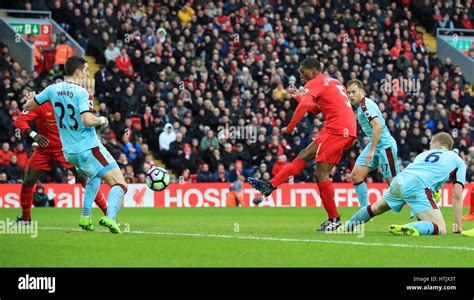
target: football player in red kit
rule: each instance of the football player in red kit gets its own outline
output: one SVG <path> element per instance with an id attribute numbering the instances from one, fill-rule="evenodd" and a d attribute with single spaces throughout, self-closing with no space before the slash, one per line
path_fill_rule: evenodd
<path id="1" fill-rule="evenodd" d="M 324 123 L 323 128 L 315 140 L 300 153 L 297 158 L 280 171 L 272 180 L 264 181 L 249 177 L 248 182 L 265 196 L 269 196 L 280 184 L 287 181 L 290 176 L 299 174 L 313 157 L 317 163 L 314 175 L 315 180 L 319 188 L 321 200 L 328 214 L 328 220 L 323 223 L 318 231 L 330 231 L 335 230 L 341 225 L 340 218 L 334 199 L 334 188 L 329 176 L 331 169 L 338 164 L 344 152 L 352 147 L 356 139 L 357 131 L 357 123 L 344 86 L 337 80 L 322 73 L 319 61 L 314 58 L 308 58 L 301 63 L 299 71 L 301 80 L 305 89 L 304 94 L 299 94 L 293 89 L 291 93 L 299 103 L 288 126 L 282 129 L 283 133 L 292 134 L 299 121 L 309 112 L 315 114 L 322 112 L 324 117 Z"/>
<path id="2" fill-rule="evenodd" d="M 56 163 L 60 163 L 67 169 L 71 171 L 84 188 L 86 184 L 86 178 L 78 173 L 74 166 L 66 161 L 62 151 L 62 146 L 57 127 L 53 108 L 50 102 L 46 102 L 45 104 L 38 107 L 34 110 L 30 112 L 24 112 L 19 116 L 15 122 L 15 127 L 19 129 L 23 134 L 32 138 L 39 145 L 29 159 L 22 186 L 20 199 L 22 210 L 22 216 L 17 218 L 16 223 L 29 223 L 31 220 L 31 210 L 33 199 L 33 188 L 36 182 L 44 172 L 49 172 Z M 100 191 L 95 198 L 95 202 L 105 215 L 107 208 L 107 204 L 106 199 Z M 38 132 L 33 131 L 28 124 L 35 120 Z"/>

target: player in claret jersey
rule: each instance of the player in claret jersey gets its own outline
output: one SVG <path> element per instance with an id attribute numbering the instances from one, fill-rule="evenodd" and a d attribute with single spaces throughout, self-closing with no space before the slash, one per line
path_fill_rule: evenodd
<path id="1" fill-rule="evenodd" d="M 318 231 L 330 231 L 335 230 L 341 225 L 339 216 L 334 199 L 334 188 L 329 177 L 330 170 L 338 164 L 344 152 L 352 147 L 355 141 L 357 132 L 357 126 L 354 114 L 346 93 L 345 87 L 337 80 L 321 73 L 321 65 L 316 58 L 308 58 L 302 62 L 299 71 L 301 80 L 305 88 L 305 93 L 299 94 L 294 90 L 290 91 L 299 103 L 288 126 L 282 129 L 283 133 L 292 134 L 299 121 L 309 112 L 315 114 L 322 111 L 324 118 L 324 127 L 314 141 L 305 149 L 301 152 L 295 160 L 284 168 L 272 179 L 268 182 L 251 178 L 247 179 L 252 186 L 267 196 L 282 183 L 288 180 L 289 176 L 299 174 L 304 168 L 306 163 L 312 158 L 317 162 L 314 177 L 319 189 L 322 202 L 328 214 L 328 220 L 322 224 Z"/>
<path id="2" fill-rule="evenodd" d="M 53 108 L 50 102 L 46 102 L 45 105 L 40 106 L 30 112 L 24 111 L 16 120 L 15 125 L 25 136 L 29 136 L 38 144 L 29 160 L 22 186 L 20 199 L 22 210 L 22 216 L 17 218 L 16 223 L 27 223 L 31 221 L 31 210 L 33 199 L 33 188 L 37 180 L 42 176 L 44 172 L 50 172 L 53 166 L 57 163 L 62 165 L 73 173 L 78 181 L 85 188 L 87 181 L 85 177 L 78 174 L 77 170 L 73 165 L 66 161 L 62 151 L 62 146 L 57 127 Z M 107 203 L 104 196 L 100 191 L 95 198 L 95 202 L 105 215 L 107 208 Z M 36 122 L 37 132 L 33 131 L 29 124 L 31 122 Z"/>

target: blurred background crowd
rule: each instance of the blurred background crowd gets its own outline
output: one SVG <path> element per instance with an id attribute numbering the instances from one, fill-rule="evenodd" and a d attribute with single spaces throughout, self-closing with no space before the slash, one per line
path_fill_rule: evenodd
<path id="1" fill-rule="evenodd" d="M 403 168 L 419 153 L 428 149 L 431 136 L 440 131 L 450 132 L 455 138 L 455 150 L 468 164 L 468 181 L 474 181 L 473 110 L 474 89 L 463 77 L 461 70 L 448 59 L 441 61 L 434 50 L 423 42 L 423 34 L 415 27 L 421 25 L 432 33 L 438 28 L 473 28 L 474 12 L 472 1 L 375 1 L 235 1 L 147 1 L 95 0 L 17 1 L 7 4 L 19 9 L 50 10 L 54 18 L 95 60 L 100 67 L 94 76 L 96 106 L 98 113 L 109 118 L 110 127 L 100 132 L 101 140 L 118 162 L 129 182 L 144 182 L 144 172 L 159 159 L 182 181 L 213 182 L 232 182 L 243 175 L 269 179 L 311 141 L 323 126 L 322 115 L 304 117 L 293 136 L 281 135 L 279 130 L 287 125 L 297 104 L 288 94 L 288 86 L 293 83 L 299 86 L 298 64 L 308 56 L 315 56 L 324 64 L 325 72 L 343 83 L 356 77 L 364 83 L 368 96 L 378 103 L 390 131 L 398 143 L 399 162 Z M 37 69 L 30 74 L 18 65 L 7 47 L 1 44 L 0 59 L 0 143 L 0 182 L 16 182 L 21 179 L 33 142 L 16 134 L 13 122 L 21 112 L 20 98 L 29 88 L 39 92 L 57 77 L 63 75 L 62 66 L 54 62 L 55 46 L 39 50 Z M 359 128 L 359 140 L 331 175 L 334 182 L 350 182 L 350 172 L 360 151 L 368 142 Z M 47 180 L 66 182 L 68 175 L 58 167 Z M 312 181 L 312 170 L 314 166 L 311 162 L 295 181 Z M 380 172 L 373 171 L 367 181 L 383 182 Z M 245 128 L 253 137 L 239 133 L 230 135 L 232 128 Z M 474 48 L 468 53 L 474 58 Z"/>

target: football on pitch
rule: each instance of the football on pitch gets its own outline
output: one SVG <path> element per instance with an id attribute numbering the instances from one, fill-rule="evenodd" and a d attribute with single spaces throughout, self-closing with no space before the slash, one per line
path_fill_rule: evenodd
<path id="1" fill-rule="evenodd" d="M 159 167 L 153 167 L 147 172 L 146 177 L 146 183 L 147 187 L 155 191 L 161 191 L 163 190 L 169 185 L 170 181 L 170 176 L 167 170 L 164 169 Z"/>

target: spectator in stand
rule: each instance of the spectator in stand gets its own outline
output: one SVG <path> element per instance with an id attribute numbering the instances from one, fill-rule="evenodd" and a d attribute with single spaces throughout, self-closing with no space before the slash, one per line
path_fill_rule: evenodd
<path id="1" fill-rule="evenodd" d="M 231 182 L 232 180 L 232 176 L 229 171 L 226 170 L 223 164 L 219 164 L 215 173 L 215 181 L 218 182 Z"/>
<path id="2" fill-rule="evenodd" d="M 168 151 L 169 153 L 171 143 L 175 141 L 176 139 L 176 134 L 171 123 L 167 123 L 164 127 L 164 131 L 159 135 L 159 145 L 162 158 L 167 164 L 168 160 L 168 156 L 169 158 Z"/>
<path id="3" fill-rule="evenodd" d="M 5 102 L 0 101 L 0 142 L 4 142 L 8 141 L 14 130 L 13 122 L 10 115 L 5 111 L 3 103 Z M 2 162 L 6 161 L 8 164 L 9 158 L 4 157 L 5 155 L 9 155 L 8 154 L 9 143 L 5 144 L 2 144 L 2 149 L 0 152 L 0 164 L 5 164 Z M 9 92 L 5 92 L 6 95 Z"/>
<path id="4" fill-rule="evenodd" d="M 214 174 L 210 172 L 208 164 L 203 164 L 201 168 L 197 173 L 197 182 L 212 182 L 215 180 L 215 176 Z"/>
<path id="5" fill-rule="evenodd" d="M 0 184 L 4 184 L 9 183 L 8 180 L 7 174 L 3 171 L 0 171 Z"/>
<path id="6" fill-rule="evenodd" d="M 17 145 L 13 152 L 13 154 L 17 157 L 17 161 L 18 165 L 22 168 L 23 172 L 25 170 L 28 163 L 29 157 L 28 159 L 28 154 L 25 149 L 24 146 L 24 144 L 20 142 Z"/>
<path id="7" fill-rule="evenodd" d="M 251 176 L 256 168 L 251 163 L 251 155 L 249 151 L 245 149 L 243 144 L 241 143 L 237 143 L 236 145 L 235 156 L 236 160 L 241 161 L 244 172 L 243 170 L 243 175 L 246 176 Z"/>
<path id="8" fill-rule="evenodd" d="M 184 169 L 181 174 L 180 179 L 180 183 L 192 183 L 193 181 L 193 179 L 191 177 L 191 173 L 189 169 Z"/>
<path id="9" fill-rule="evenodd" d="M 214 149 L 218 149 L 220 145 L 219 142 L 218 138 L 214 135 L 214 131 L 213 130 L 209 130 L 206 136 L 202 138 L 200 145 L 201 152 L 202 151 L 208 151 L 206 150 L 213 151 Z"/>
<path id="10" fill-rule="evenodd" d="M 49 199 L 48 195 L 44 192 L 44 187 L 40 185 L 37 185 L 36 190 L 34 193 L 33 198 L 33 203 L 35 207 L 54 207 L 54 201 L 53 199 Z"/>
<path id="11" fill-rule="evenodd" d="M 180 21 L 182 26 L 185 27 L 192 19 L 195 14 L 195 12 L 188 2 L 186 3 L 178 13 L 178 17 Z"/>
<path id="12" fill-rule="evenodd" d="M 141 139 L 141 134 L 139 131 L 133 124 L 132 118 L 128 117 L 125 119 L 124 126 L 125 126 L 124 133 L 128 135 L 129 139 L 135 142 L 143 142 L 142 137 Z"/>
<path id="13" fill-rule="evenodd" d="M 286 89 L 284 89 L 283 84 L 283 82 L 279 82 L 278 81 L 277 86 L 273 91 L 273 95 L 274 94 L 277 100 L 282 101 L 284 100 L 287 93 Z"/>
<path id="14" fill-rule="evenodd" d="M 147 27 L 146 29 L 146 33 L 141 37 L 142 42 L 146 43 L 148 49 L 149 48 L 153 48 L 153 47 L 157 42 L 156 36 L 155 36 L 152 28 L 151 27 Z"/>
<path id="15" fill-rule="evenodd" d="M 120 137 L 125 131 L 125 124 L 123 120 L 122 121 L 122 116 L 120 112 L 115 112 L 113 116 L 114 116 L 114 120 L 110 123 L 110 128 L 114 133 L 115 135 Z"/>
<path id="16" fill-rule="evenodd" d="M 116 47 L 114 42 L 110 42 L 104 52 L 105 58 L 106 63 L 113 62 L 115 62 L 117 57 L 120 55 L 121 51 Z"/>
<path id="17" fill-rule="evenodd" d="M 128 76 L 133 76 L 135 73 L 133 69 L 133 64 L 132 66 L 131 60 L 127 53 L 127 51 L 125 47 L 124 47 L 120 50 L 120 54 L 115 58 L 115 62 L 119 70 Z"/>
<path id="18" fill-rule="evenodd" d="M 469 133 L 468 129 L 465 127 L 464 126 L 461 130 L 461 136 L 460 134 L 459 139 L 460 141 L 464 141 L 465 144 L 468 148 L 472 146 L 472 137 Z"/>
<path id="19" fill-rule="evenodd" d="M 469 15 L 466 13 L 464 13 L 460 22 L 464 28 L 464 29 L 468 29 L 470 30 L 474 29 L 474 25 L 473 27 L 471 20 L 469 19 Z"/>
<path id="20" fill-rule="evenodd" d="M 184 144 L 183 140 L 183 136 L 179 131 L 176 135 L 176 137 L 175 141 L 171 142 L 168 153 L 169 153 L 169 161 L 170 161 L 169 165 L 176 165 L 179 163 L 178 158 L 179 155 L 183 153 Z"/>
<path id="21" fill-rule="evenodd" d="M 231 163 L 235 162 L 236 158 L 236 156 L 234 152 L 232 150 L 232 144 L 228 143 L 226 143 L 223 150 L 224 150 L 221 154 L 221 160 L 225 168 L 227 169 L 230 167 Z"/>
<path id="22" fill-rule="evenodd" d="M 454 109 L 449 115 L 449 120 L 451 128 L 461 129 L 466 122 L 466 121 L 462 112 L 461 111 L 460 107 L 458 105 L 454 105 Z"/>
<path id="23" fill-rule="evenodd" d="M 5 169 L 9 183 L 21 183 L 23 178 L 24 172 L 20 165 L 18 165 L 18 161 L 16 155 L 11 155 L 9 164 L 7 165 Z"/>
<path id="24" fill-rule="evenodd" d="M 274 176 L 282 169 L 288 164 L 286 155 L 282 154 L 284 155 L 279 155 L 278 159 L 274 165 L 271 172 L 273 176 Z"/>
<path id="25" fill-rule="evenodd" d="M 450 20 L 450 18 L 449 14 L 445 14 L 443 18 L 443 19 L 438 20 L 438 28 L 444 29 L 443 34 L 447 35 L 451 35 L 452 34 L 454 29 L 454 25 L 453 21 Z"/>
<path id="26" fill-rule="evenodd" d="M 191 145 L 189 144 L 185 144 L 183 149 L 183 153 L 181 153 L 178 157 L 180 164 L 177 166 L 178 174 L 182 172 L 180 171 L 184 169 L 189 169 L 191 173 L 192 174 L 196 174 L 198 167 L 198 158 L 195 153 L 192 152 Z"/>
<path id="27" fill-rule="evenodd" d="M 135 175 L 133 168 L 131 165 L 126 165 L 124 171 L 124 177 L 127 184 L 132 184 L 136 182 Z"/>
<path id="28" fill-rule="evenodd" d="M 127 160 L 131 162 L 132 163 L 134 163 L 137 158 L 141 153 L 141 150 L 138 144 L 134 142 L 131 142 L 127 134 L 125 134 L 122 139 L 123 145 L 124 143 L 123 153 L 125 153 L 127 157 Z"/>
<path id="29" fill-rule="evenodd" d="M 2 149 L 0 152 L 0 164 L 4 166 L 7 166 L 10 162 L 11 157 L 13 154 L 13 153 L 10 149 L 9 143 L 5 142 L 2 145 Z"/>

